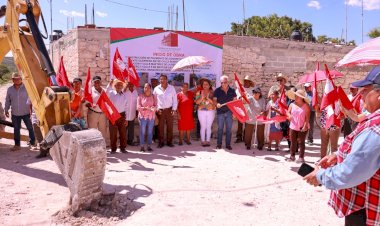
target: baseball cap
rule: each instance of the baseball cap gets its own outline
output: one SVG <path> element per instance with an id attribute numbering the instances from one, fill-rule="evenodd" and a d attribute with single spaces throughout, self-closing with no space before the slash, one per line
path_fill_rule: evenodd
<path id="1" fill-rule="evenodd" d="M 380 66 L 376 66 L 371 70 L 363 80 L 360 80 L 352 83 L 351 85 L 355 87 L 361 87 L 373 84 L 379 84 L 380 86 Z"/>
<path id="2" fill-rule="evenodd" d="M 101 81 L 101 77 L 99 76 L 94 76 L 92 79 L 92 81 Z"/>
<path id="3" fill-rule="evenodd" d="M 310 87 L 312 85 L 310 83 L 306 83 L 305 82 L 304 87 Z"/>
<path id="4" fill-rule="evenodd" d="M 258 87 L 254 87 L 256 88 L 253 88 L 252 92 L 255 93 L 261 93 L 261 89 Z"/>
<path id="5" fill-rule="evenodd" d="M 73 79 L 73 82 L 78 82 L 82 83 L 82 79 L 78 77 L 77 77 Z"/>

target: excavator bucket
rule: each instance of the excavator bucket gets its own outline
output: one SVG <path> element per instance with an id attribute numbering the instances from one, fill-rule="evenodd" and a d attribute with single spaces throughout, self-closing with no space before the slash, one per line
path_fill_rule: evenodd
<path id="1" fill-rule="evenodd" d="M 70 190 L 71 195 L 70 199 L 71 209 L 74 213 L 80 210 L 89 208 L 92 202 L 98 201 L 101 197 L 103 180 L 105 175 L 106 159 L 106 145 L 102 134 L 97 129 L 90 129 L 74 132 L 70 132 L 64 131 L 61 137 L 50 150 L 50 154 L 58 166 Z"/>

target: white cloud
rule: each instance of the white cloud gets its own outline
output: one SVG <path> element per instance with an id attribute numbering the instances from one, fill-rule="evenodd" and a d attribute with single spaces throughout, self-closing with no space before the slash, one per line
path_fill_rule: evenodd
<path id="1" fill-rule="evenodd" d="M 321 9 L 320 3 L 317 1 L 310 1 L 307 5 L 308 7 L 317 9 L 317 10 Z"/>
<path id="2" fill-rule="evenodd" d="M 64 4 L 65 2 L 67 5 L 68 1 L 69 0 L 64 0 Z"/>
<path id="3" fill-rule="evenodd" d="M 379 10 L 380 8 L 380 0 L 363 0 L 364 9 L 367 10 Z M 362 7 L 362 0 L 347 0 L 344 2 L 350 6 L 353 6 Z"/>
<path id="4" fill-rule="evenodd" d="M 59 10 L 60 13 L 66 16 L 73 17 L 85 17 L 85 14 L 80 12 L 75 11 Z"/>
<path id="5" fill-rule="evenodd" d="M 96 12 L 96 13 L 98 16 L 104 18 L 102 17 L 107 17 L 108 15 L 108 14 L 103 12 L 97 11 Z"/>

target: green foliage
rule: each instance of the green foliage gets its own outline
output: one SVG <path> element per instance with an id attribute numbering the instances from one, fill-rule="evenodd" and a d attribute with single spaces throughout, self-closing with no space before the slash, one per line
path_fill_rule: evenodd
<path id="1" fill-rule="evenodd" d="M 293 31 L 299 30 L 302 34 L 304 41 L 314 41 L 314 37 L 312 33 L 312 24 L 307 22 L 303 22 L 299 20 L 286 16 L 279 17 L 276 13 L 271 15 L 262 17 L 258 16 L 253 16 L 245 20 L 243 24 L 237 23 L 231 23 L 231 33 L 237 35 L 253 36 L 269 38 L 289 39 Z"/>
<path id="2" fill-rule="evenodd" d="M 0 84 L 2 84 L 6 83 L 11 79 L 11 75 L 13 71 L 6 65 L 2 64 L 0 64 Z"/>
<path id="3" fill-rule="evenodd" d="M 374 38 L 380 37 L 380 28 L 374 28 L 371 30 L 370 31 L 367 35 L 369 36 L 367 37 Z"/>

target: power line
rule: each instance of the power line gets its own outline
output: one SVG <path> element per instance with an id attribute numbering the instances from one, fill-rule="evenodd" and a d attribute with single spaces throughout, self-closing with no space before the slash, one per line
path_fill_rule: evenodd
<path id="1" fill-rule="evenodd" d="M 177 14 L 174 12 L 166 11 L 151 9 L 140 7 L 132 5 L 126 4 L 111 0 L 105 0 L 105 1 L 116 4 L 131 8 L 147 11 L 155 12 L 159 13 L 172 14 Z"/>

